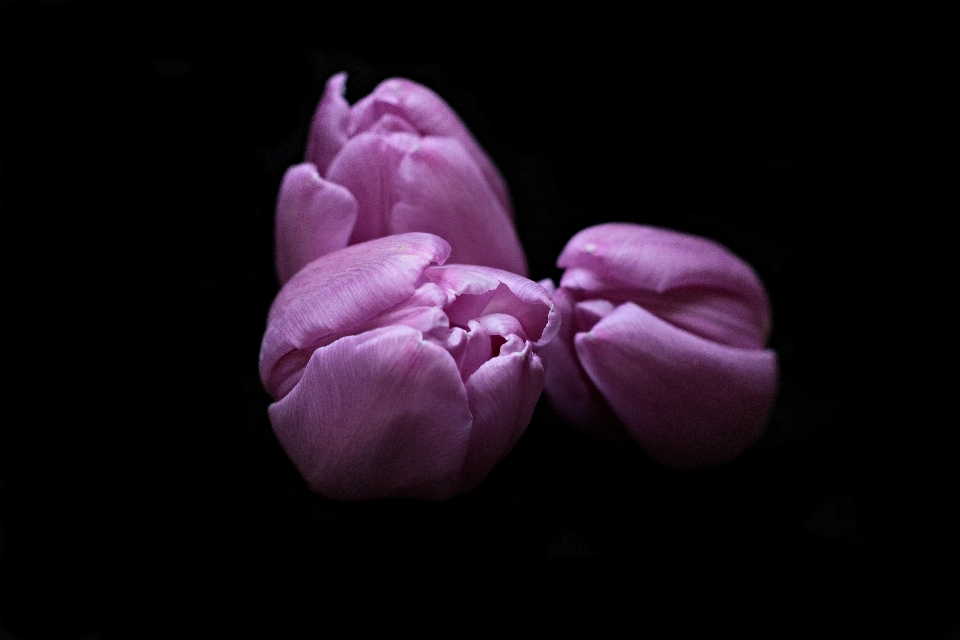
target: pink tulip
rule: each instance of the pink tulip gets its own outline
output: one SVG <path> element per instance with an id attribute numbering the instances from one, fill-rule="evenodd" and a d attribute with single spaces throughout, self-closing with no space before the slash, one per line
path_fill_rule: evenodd
<path id="1" fill-rule="evenodd" d="M 558 330 L 559 318 L 544 287 L 508 271 L 473 265 L 443 265 L 451 247 L 439 236 L 411 232 L 357 244 L 311 261 L 282 288 L 272 305 L 260 355 L 260 378 L 275 401 L 269 408 L 270 421 L 281 444 L 313 491 L 335 499 L 358 500 L 385 497 L 413 497 L 438 501 L 475 487 L 508 452 L 527 427 L 544 382 L 544 367 L 533 349 L 549 342 Z"/>
<path id="2" fill-rule="evenodd" d="M 390 79 L 377 86 L 373 93 L 351 107 L 343 97 L 347 74 L 332 76 L 314 115 L 304 163 L 291 167 L 284 177 L 278 199 L 276 219 L 276 249 L 278 277 L 282 283 L 313 259 L 346 246 L 393 234 L 418 231 L 442 236 L 451 246 L 451 262 L 488 266 L 526 275 L 526 262 L 512 219 L 512 208 L 505 183 L 494 165 L 449 105 L 427 88 L 406 79 Z"/>
<path id="3" fill-rule="evenodd" d="M 757 440 L 765 428 L 777 388 L 777 359 L 774 351 L 764 348 L 771 324 L 770 306 L 764 287 L 750 266 L 724 248 L 709 240 L 667 230 L 628 224 L 603 224 L 580 231 L 567 244 L 557 262 L 565 271 L 553 296 L 562 321 L 559 337 L 540 351 L 547 369 L 546 392 L 559 413 L 571 422 L 594 431 L 629 435 L 662 463 L 681 467 L 720 463 L 732 459 Z"/>

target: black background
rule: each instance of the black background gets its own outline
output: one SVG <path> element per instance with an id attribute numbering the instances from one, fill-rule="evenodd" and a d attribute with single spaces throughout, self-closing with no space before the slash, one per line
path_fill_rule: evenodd
<path id="1" fill-rule="evenodd" d="M 0 457 L 0 624 L 12 638 L 311 637 L 409 632 L 450 637 L 869 637 L 880 632 L 946 638 L 958 619 L 952 466 L 935 436 L 949 421 L 892 402 L 890 380 L 915 373 L 897 359 L 913 348 L 897 340 L 893 310 L 911 296 L 910 288 L 888 278 L 905 252 L 888 252 L 873 231 L 895 224 L 893 237 L 929 222 L 921 209 L 897 209 L 909 188 L 890 179 L 918 160 L 901 152 L 924 125 L 912 97 L 924 88 L 897 30 L 871 39 L 862 17 L 790 15 L 621 14 L 595 3 L 376 4 L 334 9 L 319 4 L 3 2 L 0 18 L 4 291 L 10 338 Z M 753 264 L 770 291 L 782 380 L 769 431 L 757 446 L 729 465 L 697 471 L 664 470 L 633 446 L 600 444 L 564 426 L 543 400 L 520 444 L 477 490 L 448 502 L 337 503 L 309 493 L 271 434 L 256 363 L 266 312 L 278 288 L 273 272 L 272 208 L 283 171 L 302 158 L 310 116 L 330 74 L 348 70 L 347 99 L 354 102 L 388 76 L 405 76 L 433 88 L 457 110 L 506 176 L 533 279 L 560 276 L 553 263 L 571 234 L 604 220 L 655 224 L 717 239 Z"/>

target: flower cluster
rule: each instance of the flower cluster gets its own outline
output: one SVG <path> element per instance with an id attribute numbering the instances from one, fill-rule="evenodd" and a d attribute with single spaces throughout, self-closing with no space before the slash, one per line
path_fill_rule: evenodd
<path id="1" fill-rule="evenodd" d="M 770 325 L 770 306 L 760 280 L 745 262 L 711 241 L 666 230 L 627 224 L 607 224 L 585 229 L 570 240 L 557 262 L 565 271 L 559 284 L 529 281 L 504 179 L 453 110 L 436 93 L 405 79 L 390 79 L 351 107 L 343 97 L 346 75 L 331 77 L 313 118 L 305 162 L 286 171 L 276 211 L 276 269 L 282 287 L 270 309 L 260 355 L 260 379 L 274 399 L 268 411 L 275 435 L 312 490 L 341 501 L 403 496 L 440 501 L 476 487 L 522 436 L 544 388 L 561 417 L 588 430 L 631 437 L 662 463 L 675 466 L 714 464 L 734 458 L 762 434 L 777 388 L 776 353 L 764 347 Z"/>

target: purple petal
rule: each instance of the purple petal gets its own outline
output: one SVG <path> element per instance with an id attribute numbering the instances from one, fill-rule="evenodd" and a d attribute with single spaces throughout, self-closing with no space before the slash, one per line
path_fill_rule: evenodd
<path id="1" fill-rule="evenodd" d="M 526 334 L 520 322 L 514 316 L 503 313 L 489 313 L 478 317 L 477 321 L 489 335 L 501 336 L 505 339 L 513 335 L 518 336 L 525 341 L 527 340 Z"/>
<path id="2" fill-rule="evenodd" d="M 598 322 L 603 318 L 610 314 L 617 307 L 613 303 L 607 300 L 598 299 L 596 300 L 587 300 L 579 302 L 574 305 L 572 323 L 576 331 L 588 331 Z"/>
<path id="3" fill-rule="evenodd" d="M 350 245 L 387 235 L 408 231 L 423 231 L 423 229 L 409 229 L 398 231 L 392 227 L 392 210 L 399 196 L 396 191 L 397 175 L 401 162 L 408 152 L 420 143 L 420 138 L 408 133 L 396 133 L 385 137 L 370 133 L 363 133 L 349 140 L 331 164 L 327 174 L 327 179 L 343 186 L 353 194 L 358 203 L 358 218 L 350 239 Z"/>
<path id="4" fill-rule="evenodd" d="M 677 328 L 630 302 L 623 304 L 596 324 L 590 332 L 575 336 L 575 348 L 584 369 L 632 436 L 653 456 L 665 464 L 676 466 L 691 466 L 720 463 L 731 459 L 755 442 L 765 427 L 777 388 L 777 360 L 772 350 L 741 349 L 718 344 Z"/>
<path id="5" fill-rule="evenodd" d="M 462 380 L 466 381 L 486 362 L 492 357 L 491 337 L 476 320 L 471 320 L 467 325 L 467 331 L 454 329 L 458 334 L 463 331 L 462 338 L 457 337 L 450 354 L 455 357 Z"/>
<path id="6" fill-rule="evenodd" d="M 411 297 L 423 283 L 423 271 L 431 264 L 443 264 L 449 253 L 449 244 L 436 236 L 416 233 L 390 236 L 348 247 L 321 257 L 308 264 L 283 286 L 271 306 L 260 354 L 260 374 L 265 386 L 274 398 L 282 397 L 281 389 L 289 388 L 291 376 L 295 377 L 304 360 L 324 339 L 358 327 Z M 298 351 L 307 352 L 293 358 L 298 360 L 291 364 L 287 354 Z M 275 370 L 285 357 L 283 371 Z"/>
<path id="7" fill-rule="evenodd" d="M 325 175 L 331 162 L 347 141 L 348 137 L 348 123 L 350 116 L 350 106 L 343 96 L 345 91 L 346 73 L 340 73 L 331 77 L 326 84 L 325 90 L 312 119 L 305 157 L 307 161 L 316 165 L 320 174 Z"/>
<path id="8" fill-rule="evenodd" d="M 722 246 L 709 240 L 673 231 L 630 224 L 611 223 L 594 226 L 579 232 L 568 243 L 558 259 L 558 266 L 566 269 L 560 287 L 582 292 L 587 297 L 601 297 L 620 302 L 629 300 L 684 328 L 710 339 L 732 346 L 757 347 L 764 345 L 770 326 L 770 305 L 763 285 L 749 265 Z"/>
<path id="9" fill-rule="evenodd" d="M 562 289 L 552 291 L 557 313 L 560 317 L 559 332 L 553 340 L 535 350 L 542 359 L 545 372 L 545 389 L 551 404 L 564 419 L 586 430 L 590 430 L 609 439 L 616 437 L 622 429 L 617 418 L 613 415 L 606 402 L 589 380 L 579 362 L 574 349 L 574 338 L 576 330 L 573 320 L 573 305 L 568 293 Z M 553 283 L 547 279 L 540 282 L 549 292 L 554 289 Z"/>
<path id="10" fill-rule="evenodd" d="M 481 366 L 466 382 L 466 389 L 474 421 L 470 436 L 469 447 L 463 469 L 463 477 L 460 491 L 465 491 L 478 485 L 498 462 L 502 460 L 519 439 L 528 426 L 544 384 L 544 369 L 539 357 L 533 353 L 531 346 L 528 342 L 526 348 L 521 351 L 493 358 Z"/>
<path id="11" fill-rule="evenodd" d="M 391 213 L 391 232 L 422 231 L 437 234 L 449 241 L 452 247 L 451 262 L 486 265 L 526 276 L 527 270 L 525 257 L 508 210 L 499 201 L 473 159 L 456 139 L 425 137 L 402 159 L 397 170 L 395 188 L 396 200 Z"/>
<path id="12" fill-rule="evenodd" d="M 492 313 L 504 313 L 517 318 L 529 339 L 537 345 L 544 344 L 552 339 L 559 329 L 560 320 L 548 291 L 541 285 L 514 273 L 482 266 L 458 264 L 439 267 L 430 267 L 425 273 L 426 278 L 457 297 L 445 310 L 453 323 L 465 326 L 467 321 Z"/>
<path id="13" fill-rule="evenodd" d="M 351 133 L 373 130 L 376 123 L 387 113 L 395 115 L 407 121 L 423 136 L 449 137 L 458 141 L 477 167 L 503 209 L 512 218 L 512 207 L 505 182 L 493 163 L 451 107 L 433 91 L 417 83 L 402 78 L 393 78 L 383 82 L 368 96 L 357 103 L 353 108 L 351 123 Z"/>
<path id="14" fill-rule="evenodd" d="M 279 192 L 275 222 L 276 263 L 279 282 L 283 284 L 305 265 L 318 257 L 346 246 L 357 218 L 357 202 L 350 192 L 342 186 L 323 180 L 312 163 L 305 163 L 291 167 L 286 173 Z"/>
<path id="15" fill-rule="evenodd" d="M 420 332 L 406 327 L 392 327 L 343 338 L 314 352 L 299 383 L 286 397 L 270 406 L 269 415 L 277 438 L 308 484 L 317 493 L 340 500 L 360 500 L 385 497 L 413 497 L 432 500 L 445 500 L 458 492 L 460 475 L 471 436 L 472 418 L 465 389 L 452 358 L 442 348 L 421 339 Z"/>

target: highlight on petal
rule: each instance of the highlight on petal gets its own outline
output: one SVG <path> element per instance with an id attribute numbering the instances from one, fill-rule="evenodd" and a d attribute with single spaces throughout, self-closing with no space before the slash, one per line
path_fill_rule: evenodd
<path id="1" fill-rule="evenodd" d="M 285 174 L 279 191 L 275 222 L 276 264 L 278 279 L 282 285 L 305 265 L 318 257 L 346 246 L 357 219 L 357 202 L 351 193 L 342 186 L 327 181 L 320 177 L 315 166 L 310 162 L 291 167 Z"/>
<path id="2" fill-rule="evenodd" d="M 270 419 L 279 441 L 312 490 L 338 500 L 359 500 L 387 497 L 413 497 L 431 500 L 444 500 L 457 493 L 474 422 L 465 389 L 450 355 L 437 345 L 422 339 L 419 332 L 406 326 L 385 327 L 356 336 L 347 336 L 315 351 L 300 380 L 287 396 L 269 407 Z"/>
<path id="3" fill-rule="evenodd" d="M 350 112 L 350 107 L 344 96 L 347 73 L 340 73 L 331 77 L 325 86 L 325 90 L 312 119 L 305 157 L 306 160 L 317 166 L 319 172 L 325 175 L 331 162 L 347 141 Z"/>
<path id="4" fill-rule="evenodd" d="M 558 266 L 567 269 L 561 281 L 561 287 L 582 291 L 584 295 L 634 302 L 687 329 L 724 343 L 743 346 L 764 344 L 770 328 L 770 304 L 761 280 L 748 264 L 721 245 L 709 240 L 674 231 L 625 223 L 609 223 L 586 228 L 571 238 L 558 259 Z"/>
<path id="5" fill-rule="evenodd" d="M 283 376 L 274 368 L 290 352 L 314 347 L 326 337 L 354 329 L 413 296 L 423 283 L 424 270 L 431 264 L 442 264 L 449 254 L 449 246 L 442 238 L 428 234 L 412 233 L 386 237 L 345 248 L 318 258 L 299 271 L 279 292 L 270 309 L 260 355 L 260 374 L 266 388 L 277 399 L 281 387 L 289 386 L 290 370 Z"/>
<path id="6" fill-rule="evenodd" d="M 588 332 L 577 334 L 574 341 L 577 355 L 585 371 L 629 432 L 651 455 L 665 464 L 682 467 L 721 463 L 733 458 L 757 440 L 765 427 L 777 389 L 777 358 L 773 350 L 743 349 L 715 343 L 678 328 L 628 301 L 602 319 Z"/>
<path id="7" fill-rule="evenodd" d="M 534 352 L 528 342 L 525 348 L 521 351 L 487 360 L 467 381 L 465 386 L 474 420 L 470 435 L 469 447 L 464 464 L 460 491 L 465 491 L 475 487 L 485 478 L 497 463 L 503 459 L 520 438 L 529 424 L 544 383 L 544 367 L 539 357 Z"/>
<path id="8" fill-rule="evenodd" d="M 458 140 L 451 138 L 425 137 L 405 155 L 393 175 L 395 181 L 392 191 L 395 197 L 395 203 L 390 214 L 390 228 L 393 232 L 422 231 L 437 234 L 449 241 L 452 247 L 451 262 L 483 265 L 502 269 L 522 275 L 527 275 L 526 260 L 508 209 L 499 201 L 488 180 Z"/>

